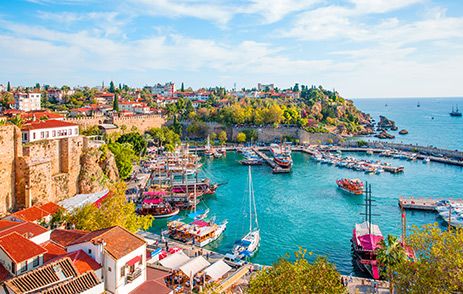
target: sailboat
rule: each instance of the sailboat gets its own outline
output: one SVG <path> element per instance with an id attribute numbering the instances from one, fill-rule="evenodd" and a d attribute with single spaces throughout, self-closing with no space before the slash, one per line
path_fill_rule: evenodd
<path id="1" fill-rule="evenodd" d="M 452 108 L 452 112 L 450 112 L 450 116 L 457 117 L 461 117 L 462 115 L 463 114 L 459 111 L 458 106 L 457 104 L 456 108 L 455 110 L 453 106 Z"/>
<path id="2" fill-rule="evenodd" d="M 418 100 L 417 107 L 420 107 L 421 106 L 419 101 Z"/>
<path id="3" fill-rule="evenodd" d="M 360 270 L 366 271 L 375 279 L 379 279 L 380 277 L 379 265 L 377 259 L 377 250 L 380 246 L 380 243 L 384 238 L 380 230 L 378 225 L 372 224 L 371 219 L 372 214 L 371 211 L 372 204 L 371 195 L 371 185 L 366 184 L 365 199 L 365 214 L 366 218 L 364 223 L 356 224 L 353 233 L 351 241 L 352 243 L 353 258 L 355 263 Z"/>
<path id="4" fill-rule="evenodd" d="M 260 242 L 260 230 L 258 225 L 258 221 L 252 180 L 251 165 L 248 168 L 248 182 L 249 204 L 249 232 L 241 239 L 235 242 L 233 250 L 233 254 L 241 258 L 249 258 L 253 256 L 257 252 Z"/>

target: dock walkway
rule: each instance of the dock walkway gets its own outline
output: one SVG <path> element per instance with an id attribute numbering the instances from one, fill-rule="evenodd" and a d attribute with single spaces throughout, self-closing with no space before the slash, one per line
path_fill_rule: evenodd
<path id="1" fill-rule="evenodd" d="M 400 207 L 404 209 L 417 210 L 421 210 L 434 211 L 436 207 L 437 202 L 445 199 L 449 200 L 453 203 L 463 204 L 463 199 L 441 198 L 438 199 L 429 197 L 418 197 L 418 198 L 413 196 L 407 197 L 403 197 L 401 196 L 398 201 L 399 207 Z"/>
<path id="2" fill-rule="evenodd" d="M 274 162 L 272 158 L 269 157 L 263 152 L 257 148 L 253 146 L 252 150 L 260 157 L 271 167 L 272 167 L 272 172 L 275 173 L 289 173 L 291 170 L 291 168 L 283 168 L 278 165 Z"/>

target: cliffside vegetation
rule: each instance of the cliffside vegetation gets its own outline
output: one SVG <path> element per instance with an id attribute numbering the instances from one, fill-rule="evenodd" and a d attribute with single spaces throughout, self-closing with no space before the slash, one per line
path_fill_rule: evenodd
<path id="1" fill-rule="evenodd" d="M 196 110 L 191 106 L 191 102 L 185 99 L 181 99 L 175 104 L 168 105 L 168 113 L 174 114 L 177 119 L 189 120 L 193 122 L 188 128 L 189 133 L 200 133 L 205 129 L 201 122 L 213 121 L 228 125 L 271 125 L 276 126 L 283 125 L 298 126 L 310 132 L 331 132 L 341 134 L 354 134 L 360 132 L 365 128 L 361 125 L 369 122 L 369 117 L 356 108 L 352 101 L 341 97 L 338 92 L 325 89 L 321 87 L 303 87 L 299 98 L 245 98 L 225 97 L 228 102 L 219 104 L 217 100 L 211 98 L 201 107 Z"/>

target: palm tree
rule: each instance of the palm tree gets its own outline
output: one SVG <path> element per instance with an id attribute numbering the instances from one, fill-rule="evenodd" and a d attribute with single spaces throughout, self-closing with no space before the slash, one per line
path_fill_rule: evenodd
<path id="1" fill-rule="evenodd" d="M 24 122 L 22 118 L 18 115 L 15 116 L 9 120 L 9 122 L 15 125 L 20 128 L 21 128 Z"/>
<path id="2" fill-rule="evenodd" d="M 393 293 L 394 285 L 393 276 L 394 278 L 394 268 L 398 265 L 407 260 L 407 255 L 404 248 L 402 244 L 398 239 L 398 238 L 392 235 L 388 235 L 386 244 L 384 238 L 380 243 L 380 248 L 377 249 L 377 258 L 379 263 L 389 280 L 389 291 L 391 294 Z"/>

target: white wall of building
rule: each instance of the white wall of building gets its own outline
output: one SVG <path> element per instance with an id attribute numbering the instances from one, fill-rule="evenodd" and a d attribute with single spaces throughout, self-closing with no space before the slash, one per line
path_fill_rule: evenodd
<path id="1" fill-rule="evenodd" d="M 75 137 L 79 135 L 79 126 L 70 126 L 68 127 L 62 127 L 42 129 L 24 130 L 22 132 L 22 142 L 24 143 L 37 141 L 42 140 L 59 139 L 71 137 Z"/>

